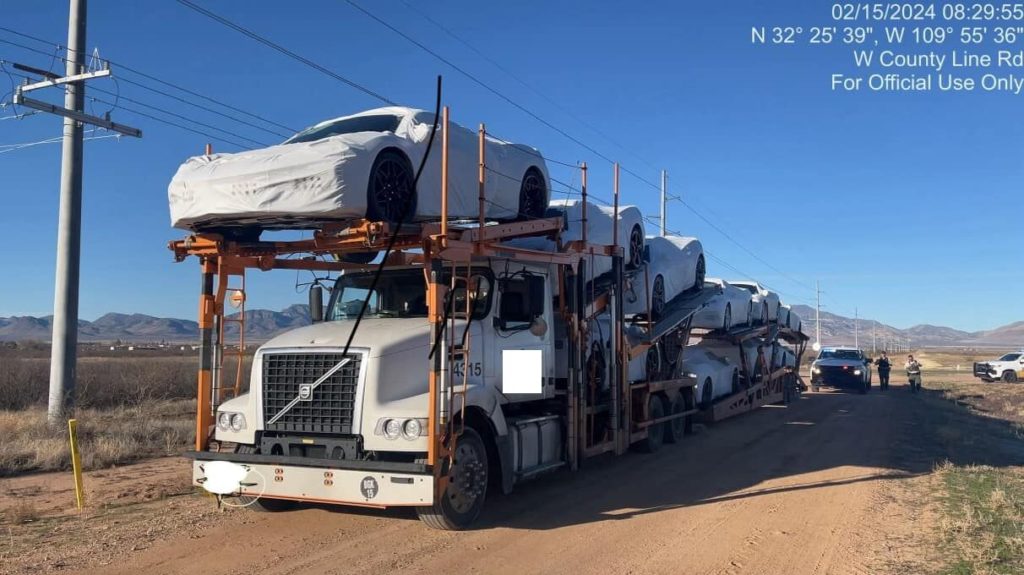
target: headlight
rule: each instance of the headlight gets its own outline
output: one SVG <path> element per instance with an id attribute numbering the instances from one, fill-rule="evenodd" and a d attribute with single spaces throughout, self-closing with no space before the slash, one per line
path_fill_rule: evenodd
<path id="1" fill-rule="evenodd" d="M 400 421 L 396 419 L 390 419 L 385 422 L 384 429 L 384 434 L 386 438 L 391 440 L 396 439 L 401 435 L 402 429 L 402 425 Z"/>
<path id="2" fill-rule="evenodd" d="M 821 373 L 821 369 L 818 367 L 816 366 L 812 368 L 812 372 L 815 373 Z"/>
<path id="3" fill-rule="evenodd" d="M 418 438 L 422 429 L 420 421 L 416 419 L 409 419 L 404 422 L 402 432 L 403 436 L 408 440 L 413 440 Z"/>
<path id="4" fill-rule="evenodd" d="M 857 370 L 854 370 L 854 375 L 861 375 L 862 373 L 863 372 L 859 369 L 855 369 Z"/>
<path id="5" fill-rule="evenodd" d="M 245 419 L 243 414 L 239 413 L 231 414 L 230 421 L 230 425 L 232 430 L 238 432 L 246 428 L 246 424 Z"/>
<path id="6" fill-rule="evenodd" d="M 231 419 L 232 414 L 227 412 L 222 412 L 218 415 L 217 424 L 218 428 L 223 431 L 227 431 L 231 426 Z"/>

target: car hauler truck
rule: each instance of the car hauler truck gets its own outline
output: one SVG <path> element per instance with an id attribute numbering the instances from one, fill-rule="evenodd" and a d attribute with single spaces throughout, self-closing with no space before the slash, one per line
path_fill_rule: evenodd
<path id="1" fill-rule="evenodd" d="M 410 506 L 426 524 L 439 529 L 464 529 L 478 517 L 489 488 L 509 492 L 519 482 L 562 467 L 576 470 L 587 457 L 636 449 L 655 452 L 664 442 L 681 441 L 695 412 L 694 381 L 679 369 L 689 336 L 691 316 L 718 292 L 709 286 L 671 300 L 656 322 L 640 317 L 625 321 L 622 296 L 631 283 L 650 281 L 643 270 L 624 271 L 622 246 L 589 244 L 587 237 L 564 244 L 559 237 L 565 223 L 558 217 L 506 222 L 485 221 L 484 157 L 480 161 L 480 218 L 473 223 L 441 221 L 401 225 L 369 220 L 321 228 L 309 240 L 236 242 L 214 234 L 197 234 L 169 244 L 178 262 L 196 256 L 201 268 L 199 323 L 201 336 L 196 441 L 192 457 L 194 483 L 257 509 L 277 511 L 303 501 L 374 507 Z M 256 350 L 248 391 L 243 393 L 243 373 L 238 366 L 232 382 L 225 368 L 227 326 L 236 321 L 244 337 L 245 272 L 272 269 L 338 271 L 325 311 L 319 285 L 310 289 L 312 325 L 282 334 Z M 546 252 L 515 247 L 512 239 L 548 236 L 556 247 Z M 595 258 L 611 258 L 612 271 L 595 278 L 587 274 Z M 354 264 L 388 248 L 392 248 L 381 264 Z M 618 209 L 618 169 L 615 165 L 614 205 Z M 239 305 L 239 314 L 225 315 L 229 301 Z M 442 206 L 447 204 L 447 186 L 442 175 Z M 580 192 L 586 204 L 586 165 Z"/>

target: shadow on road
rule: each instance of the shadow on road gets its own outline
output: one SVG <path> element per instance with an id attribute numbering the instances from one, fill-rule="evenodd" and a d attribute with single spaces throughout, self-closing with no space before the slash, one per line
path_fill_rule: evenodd
<path id="1" fill-rule="evenodd" d="M 492 497 L 478 528 L 550 529 L 598 521 L 617 520 L 671 509 L 761 497 L 780 493 L 820 489 L 879 479 L 904 479 L 929 473 L 939 464 L 947 460 L 957 465 L 1024 466 L 1024 447 L 1013 424 L 975 414 L 943 398 L 940 391 L 923 390 L 915 396 L 905 386 L 894 384 L 884 393 L 875 388 L 868 394 L 833 392 L 806 394 L 789 406 L 768 408 L 709 426 L 706 431 L 652 455 L 631 454 L 619 458 L 609 457 L 587 462 L 578 473 L 562 472 L 521 486 L 510 496 Z M 842 478 L 810 482 L 803 476 L 840 467 Z"/>

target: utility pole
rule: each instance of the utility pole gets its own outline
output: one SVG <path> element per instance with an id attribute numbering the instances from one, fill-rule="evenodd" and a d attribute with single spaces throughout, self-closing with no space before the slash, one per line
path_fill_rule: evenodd
<path id="1" fill-rule="evenodd" d="M 667 171 L 663 170 L 661 172 L 660 209 L 660 237 L 666 237 L 667 219 L 667 179 L 668 181 Z"/>
<path id="2" fill-rule="evenodd" d="M 872 353 L 874 356 L 877 352 L 876 339 L 876 333 L 877 321 L 872 320 Z"/>
<path id="3" fill-rule="evenodd" d="M 821 304 L 820 299 L 821 294 L 820 285 L 820 281 L 816 281 L 816 342 L 820 347 L 821 341 L 821 334 L 820 311 Z"/>
<path id="4" fill-rule="evenodd" d="M 48 408 L 48 423 L 58 426 L 74 402 L 75 390 L 79 285 L 84 124 L 96 125 L 122 134 L 141 137 L 141 131 L 84 113 L 85 81 L 111 75 L 109 68 L 88 72 L 85 68 L 87 0 L 70 0 L 65 74 L 62 78 L 48 71 L 15 64 L 15 68 L 42 76 L 44 80 L 17 86 L 12 101 L 16 104 L 63 116 L 62 162 L 56 259 L 54 305 Z M 56 86 L 64 86 L 65 98 L 63 107 L 25 97 L 26 92 Z"/>
<path id="5" fill-rule="evenodd" d="M 48 409 L 48 419 L 51 425 L 59 424 L 74 401 L 76 374 L 77 331 L 79 294 L 80 248 L 83 144 L 83 125 L 73 118 L 65 117 L 63 121 L 63 141 L 56 265 Z M 86 46 L 86 31 L 87 9 L 86 0 L 70 0 L 67 47 L 66 76 L 73 76 L 82 73 Z M 72 82 L 66 85 L 64 107 L 78 113 L 84 113 L 84 83 Z"/>
<path id="6" fill-rule="evenodd" d="M 855 306 L 855 348 L 859 349 L 859 310 Z"/>

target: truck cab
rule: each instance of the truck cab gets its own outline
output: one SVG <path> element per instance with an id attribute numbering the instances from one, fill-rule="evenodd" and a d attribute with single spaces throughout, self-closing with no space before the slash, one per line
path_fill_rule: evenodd
<path id="1" fill-rule="evenodd" d="M 253 360 L 249 392 L 221 404 L 217 410 L 215 440 L 250 458 L 245 464 L 258 470 L 243 493 L 261 507 L 271 507 L 275 497 L 291 500 L 332 501 L 378 506 L 429 505 L 434 481 L 421 464 L 427 458 L 430 411 L 428 356 L 434 355 L 426 296 L 428 271 L 421 265 L 386 268 L 373 288 L 374 272 L 343 273 L 333 284 L 324 317 L 313 317 L 314 324 L 284 333 L 259 348 Z M 446 306 L 448 333 L 438 334 L 462 358 L 454 363 L 445 385 L 460 391 L 448 409 L 474 436 L 458 444 L 465 461 L 474 463 L 451 484 L 447 522 L 464 523 L 476 517 L 489 484 L 508 492 L 516 480 L 562 463 L 562 423 L 557 416 L 543 417 L 542 403 L 555 397 L 555 328 L 552 283 L 557 277 L 548 266 L 495 260 L 488 264 L 444 270 L 441 280 L 451 286 Z M 198 460 L 193 472 L 198 482 L 209 476 Z M 367 307 L 355 332 L 356 320 L 365 301 Z"/>

